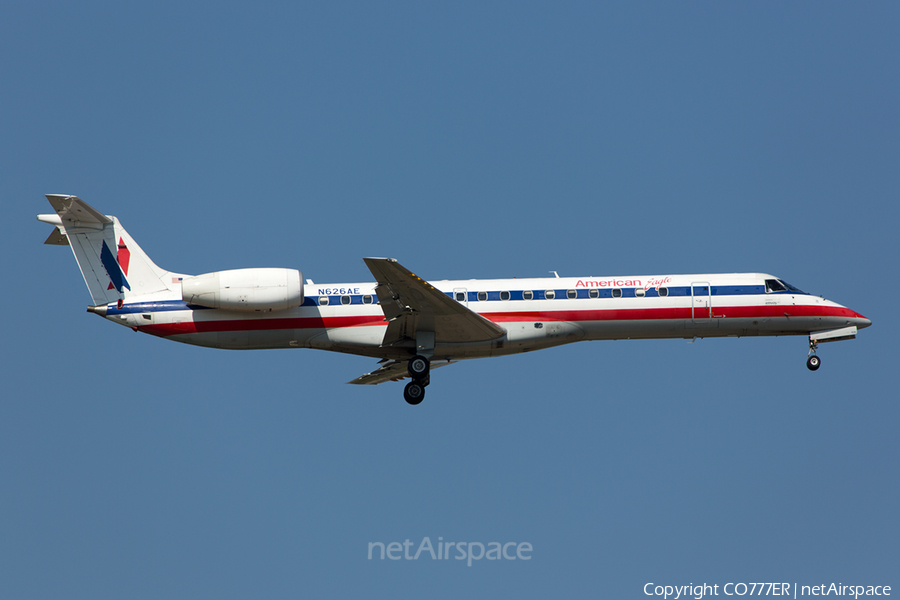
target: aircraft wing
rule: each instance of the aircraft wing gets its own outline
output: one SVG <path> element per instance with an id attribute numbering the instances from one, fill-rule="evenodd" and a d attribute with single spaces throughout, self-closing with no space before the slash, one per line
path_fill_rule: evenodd
<path id="1" fill-rule="evenodd" d="M 378 284 L 375 289 L 380 305 L 389 324 L 382 345 L 386 346 L 403 345 L 411 341 L 415 346 L 417 332 L 433 332 L 435 343 L 455 343 L 489 341 L 505 336 L 505 330 L 451 298 L 398 263 L 395 259 L 381 258 L 364 258 L 366 264 L 375 277 Z"/>
<path id="2" fill-rule="evenodd" d="M 402 361 L 387 359 L 380 361 L 381 366 L 373 372 L 368 373 L 348 382 L 349 384 L 366 385 L 373 385 L 390 381 L 397 381 L 401 379 L 409 377 L 407 366 L 407 361 Z M 448 365 L 457 361 L 449 360 L 440 360 L 438 361 L 432 361 L 430 367 L 432 369 Z"/>

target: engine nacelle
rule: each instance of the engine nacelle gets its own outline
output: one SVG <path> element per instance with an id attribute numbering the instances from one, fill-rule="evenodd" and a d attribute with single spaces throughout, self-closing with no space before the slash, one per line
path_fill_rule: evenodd
<path id="1" fill-rule="evenodd" d="M 212 308 L 241 311 L 276 311 L 285 310 L 299 306 L 304 301 L 302 278 L 302 274 L 299 270 L 276 268 L 253 268 L 222 271 L 184 278 L 182 282 L 182 298 L 186 303 Z"/>

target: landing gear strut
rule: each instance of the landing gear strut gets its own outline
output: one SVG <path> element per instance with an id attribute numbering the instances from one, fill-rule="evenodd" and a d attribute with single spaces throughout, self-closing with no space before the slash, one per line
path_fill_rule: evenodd
<path id="1" fill-rule="evenodd" d="M 412 381 L 405 386 L 404 393 L 404 398 L 407 403 L 411 405 L 418 405 L 423 401 L 425 394 L 425 388 L 430 382 L 430 361 L 425 357 L 420 355 L 416 355 L 408 362 L 408 373 L 412 377 Z"/>
<path id="2" fill-rule="evenodd" d="M 816 354 L 817 347 L 819 341 L 810 339 L 809 344 L 809 350 L 807 364 L 807 368 L 811 371 L 816 371 L 820 366 L 821 362 L 820 358 Z"/>

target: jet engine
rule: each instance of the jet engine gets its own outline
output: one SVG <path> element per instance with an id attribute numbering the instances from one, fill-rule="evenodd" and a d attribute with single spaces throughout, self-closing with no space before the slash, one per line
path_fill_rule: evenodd
<path id="1" fill-rule="evenodd" d="M 182 298 L 186 303 L 218 309 L 253 312 L 257 311 L 264 312 L 285 310 L 299 306 L 304 301 L 302 278 L 302 274 L 299 270 L 276 268 L 254 268 L 222 271 L 184 278 L 182 282 Z"/>

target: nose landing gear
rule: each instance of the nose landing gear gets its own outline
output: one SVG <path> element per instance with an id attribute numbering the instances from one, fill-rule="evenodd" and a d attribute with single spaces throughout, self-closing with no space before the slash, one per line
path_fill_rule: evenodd
<path id="1" fill-rule="evenodd" d="M 807 368 L 811 371 L 816 371 L 820 366 L 821 362 L 820 358 L 816 354 L 818 344 L 817 340 L 810 339 L 809 344 L 809 350 L 807 364 Z"/>
<path id="2" fill-rule="evenodd" d="M 408 362 L 408 373 L 412 377 L 412 381 L 405 386 L 404 393 L 404 398 L 407 403 L 411 405 L 418 405 L 423 401 L 425 394 L 425 388 L 430 382 L 430 361 L 425 357 L 420 355 L 416 355 Z"/>

